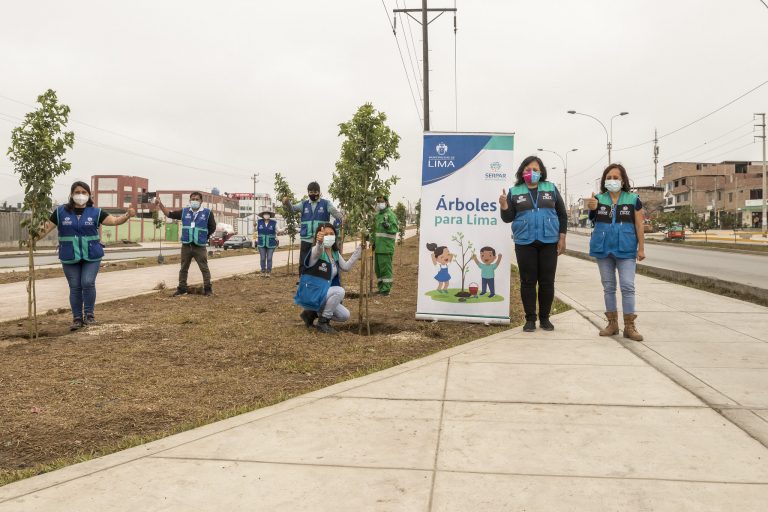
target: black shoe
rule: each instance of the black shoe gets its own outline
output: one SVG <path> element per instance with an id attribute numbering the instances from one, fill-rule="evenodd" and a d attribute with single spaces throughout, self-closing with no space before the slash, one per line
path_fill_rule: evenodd
<path id="1" fill-rule="evenodd" d="M 536 329 L 536 322 L 532 320 L 527 320 L 523 328 L 524 333 L 525 332 L 534 332 Z"/>
<path id="2" fill-rule="evenodd" d="M 332 334 L 336 332 L 329 324 L 330 320 L 321 316 L 318 322 L 317 329 L 321 332 L 328 334 Z"/>
<path id="3" fill-rule="evenodd" d="M 173 295 L 174 297 L 183 295 L 187 294 L 187 289 L 185 288 L 177 288 L 176 292 Z"/>
<path id="4" fill-rule="evenodd" d="M 539 323 L 541 328 L 546 331 L 553 331 L 554 329 L 554 325 L 550 322 L 548 318 L 540 318 L 540 319 Z"/>
<path id="5" fill-rule="evenodd" d="M 70 331 L 75 331 L 79 329 L 84 327 L 83 319 L 79 318 L 75 318 L 70 326 Z"/>
<path id="6" fill-rule="evenodd" d="M 87 314 L 85 315 L 84 324 L 87 325 L 93 325 L 97 323 L 93 314 Z"/>
<path id="7" fill-rule="evenodd" d="M 303 320 L 306 327 L 309 328 L 313 327 L 314 320 L 318 317 L 317 312 L 309 310 L 304 310 L 300 315 L 301 319 Z"/>
<path id="8" fill-rule="evenodd" d="M 204 288 L 203 296 L 212 296 L 213 294 L 211 286 L 206 288 Z"/>

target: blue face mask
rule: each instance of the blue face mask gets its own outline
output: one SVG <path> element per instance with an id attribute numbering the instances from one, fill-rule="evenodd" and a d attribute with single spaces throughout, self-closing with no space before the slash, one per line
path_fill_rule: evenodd
<path id="1" fill-rule="evenodd" d="M 524 181 L 528 184 L 535 184 L 539 182 L 541 177 L 541 172 L 529 169 L 525 169 L 523 173 L 523 177 Z"/>
<path id="2" fill-rule="evenodd" d="M 615 192 L 613 193 L 620 191 L 622 187 L 622 181 L 620 180 L 605 180 L 605 185 L 606 189 L 610 192 Z"/>
<path id="3" fill-rule="evenodd" d="M 323 238 L 323 246 L 327 248 L 329 248 L 333 246 L 336 240 L 334 235 L 325 235 Z"/>
<path id="4" fill-rule="evenodd" d="M 190 206 L 191 208 L 196 210 L 196 209 L 200 208 L 201 204 L 201 202 L 196 200 L 191 200 L 190 202 Z"/>

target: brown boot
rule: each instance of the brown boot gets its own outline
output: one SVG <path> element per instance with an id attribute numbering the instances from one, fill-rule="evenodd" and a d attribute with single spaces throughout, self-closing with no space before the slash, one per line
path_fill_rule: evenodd
<path id="1" fill-rule="evenodd" d="M 608 325 L 604 329 L 600 330 L 599 335 L 602 336 L 612 336 L 618 334 L 620 331 L 618 321 L 618 312 L 606 312 L 605 314 L 608 321 Z"/>
<path id="2" fill-rule="evenodd" d="M 634 341 L 643 341 L 643 337 L 637 330 L 635 326 L 636 314 L 624 314 L 624 327 L 623 336 L 630 339 Z"/>

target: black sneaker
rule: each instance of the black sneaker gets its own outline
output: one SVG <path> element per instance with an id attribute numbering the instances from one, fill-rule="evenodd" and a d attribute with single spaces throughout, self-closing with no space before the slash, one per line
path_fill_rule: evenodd
<path id="1" fill-rule="evenodd" d="M 300 315 L 301 319 L 303 320 L 306 327 L 309 328 L 313 327 L 314 320 L 318 317 L 317 312 L 309 310 L 304 310 Z"/>
<path id="2" fill-rule="evenodd" d="M 84 324 L 87 325 L 93 325 L 97 323 L 93 314 L 87 314 L 85 315 Z"/>
<path id="3" fill-rule="evenodd" d="M 524 333 L 525 332 L 534 332 L 536 329 L 536 322 L 532 320 L 527 320 L 523 328 Z"/>
<path id="4" fill-rule="evenodd" d="M 211 296 L 213 295 L 212 288 L 208 287 L 209 288 L 204 288 L 203 296 Z"/>
<path id="5" fill-rule="evenodd" d="M 541 328 L 546 331 L 553 331 L 554 329 L 554 325 L 550 322 L 548 318 L 540 318 L 540 319 L 539 323 Z"/>
<path id="6" fill-rule="evenodd" d="M 321 317 L 318 322 L 317 329 L 321 332 L 328 334 L 332 334 L 336 332 L 330 325 L 330 320 L 326 318 Z"/>
<path id="7" fill-rule="evenodd" d="M 173 295 L 174 297 L 184 295 L 188 293 L 186 288 L 177 288 L 176 292 Z"/>
<path id="8" fill-rule="evenodd" d="M 79 318 L 75 318 L 70 326 L 70 331 L 75 331 L 79 329 L 84 327 L 83 319 Z"/>

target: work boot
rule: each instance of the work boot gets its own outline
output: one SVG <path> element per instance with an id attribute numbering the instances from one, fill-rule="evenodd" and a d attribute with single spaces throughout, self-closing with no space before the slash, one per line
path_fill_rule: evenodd
<path id="1" fill-rule="evenodd" d="M 618 312 L 606 312 L 605 314 L 608 321 L 608 325 L 598 332 L 600 336 L 612 336 L 618 334 L 620 330 L 618 322 Z"/>
<path id="2" fill-rule="evenodd" d="M 187 294 L 187 289 L 185 288 L 179 287 L 173 295 L 174 297 L 183 295 Z"/>
<path id="3" fill-rule="evenodd" d="M 95 314 L 89 313 L 85 315 L 84 322 L 85 325 L 93 325 L 97 323 L 97 322 L 94 315 Z"/>
<path id="4" fill-rule="evenodd" d="M 330 325 L 330 319 L 321 316 L 318 322 L 317 328 L 320 332 L 328 334 L 332 334 L 336 332 Z"/>
<path id="5" fill-rule="evenodd" d="M 205 286 L 204 289 L 203 295 L 206 296 L 212 296 L 213 294 L 212 290 L 212 286 Z"/>
<path id="6" fill-rule="evenodd" d="M 624 314 L 624 327 L 623 336 L 637 342 L 643 341 L 643 337 L 637 330 L 635 326 L 636 314 Z"/>
<path id="7" fill-rule="evenodd" d="M 534 332 L 536 329 L 536 324 L 535 320 L 527 320 L 523 328 L 524 333 L 525 332 Z"/>
<path id="8" fill-rule="evenodd" d="M 70 326 L 70 331 L 75 331 L 85 326 L 82 319 L 80 318 L 75 318 Z"/>
<path id="9" fill-rule="evenodd" d="M 318 316 L 317 312 L 309 310 L 305 310 L 300 314 L 300 318 L 304 321 L 304 323 L 307 328 L 312 328 L 314 321 Z"/>
<path id="10" fill-rule="evenodd" d="M 554 326 L 549 320 L 549 318 L 540 318 L 540 326 L 543 330 L 548 331 L 552 331 L 554 330 Z"/>

